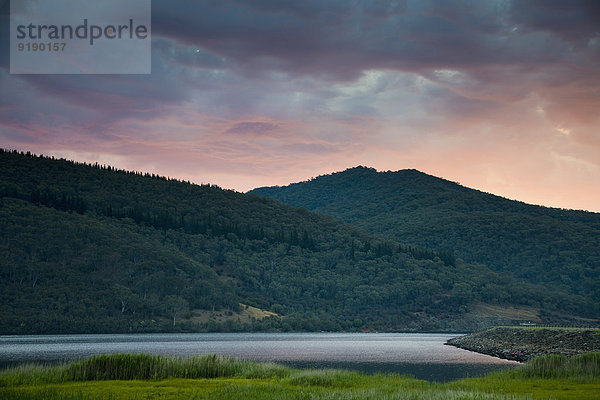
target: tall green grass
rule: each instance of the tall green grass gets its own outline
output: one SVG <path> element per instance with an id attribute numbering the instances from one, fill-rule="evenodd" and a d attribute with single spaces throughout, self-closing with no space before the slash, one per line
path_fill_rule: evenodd
<path id="1" fill-rule="evenodd" d="M 291 375 L 284 380 L 284 383 L 295 386 L 312 386 L 335 387 L 348 387 L 353 386 L 362 381 L 365 376 L 359 372 L 346 370 L 324 369 L 310 369 L 308 370 L 300 370 Z"/>
<path id="2" fill-rule="evenodd" d="M 532 359 L 519 368 L 505 372 L 513 377 L 530 378 L 557 379 L 563 379 L 574 380 L 580 382 L 591 382 L 600 378 L 600 352 L 595 352 L 569 357 L 563 355 L 553 354 L 543 356 Z"/>
<path id="3" fill-rule="evenodd" d="M 431 383 L 397 375 L 378 374 L 370 375 L 344 370 L 297 370 L 273 364 L 244 361 L 216 355 L 182 358 L 135 354 L 122 354 L 102 355 L 57 366 L 23 366 L 0 372 L 0 398 L 24 400 L 55 399 L 141 399 L 150 398 L 179 399 L 196 398 L 225 400 L 242 398 L 266 400 L 277 399 L 386 399 L 406 400 L 429 399 L 475 400 L 554 399 L 595 400 L 600 392 L 600 352 L 570 358 L 554 355 L 537 358 L 517 369 L 491 373 L 481 378 L 472 378 L 446 383 Z"/>
<path id="4" fill-rule="evenodd" d="M 218 389 L 209 398 L 224 400 L 237 400 L 241 399 L 248 400 L 531 400 L 525 396 L 510 394 L 500 394 L 476 393 L 465 391 L 427 389 L 399 390 L 392 387 L 357 388 L 337 388 L 314 386 L 287 386 L 274 383 L 260 386 L 252 385 L 243 386 L 237 385 L 226 385 Z"/>
<path id="5" fill-rule="evenodd" d="M 0 374 L 0 386 L 8 386 L 30 384 L 57 383 L 76 381 L 116 380 L 156 380 L 178 378 L 194 379 L 205 378 L 231 377 L 248 378 L 264 378 L 285 377 L 291 372 L 288 368 L 270 363 L 259 363 L 240 360 L 229 357 L 215 355 L 184 357 L 172 357 L 144 354 L 109 354 L 94 356 L 90 358 L 56 366 L 26 365 L 6 370 Z"/>
<path id="6" fill-rule="evenodd" d="M 295 385 L 320 386 L 335 386 L 344 385 L 361 377 L 361 373 L 339 370 L 309 370 L 297 371 L 272 363 L 259 363 L 223 356 L 215 355 L 184 357 L 172 357 L 144 354 L 107 354 L 76 361 L 61 365 L 50 366 L 40 365 L 24 365 L 0 372 L 0 386 L 88 381 L 109 380 L 155 380 L 179 378 L 190 379 L 229 377 L 246 378 L 287 378 L 287 383 Z M 546 355 L 531 360 L 519 368 L 496 373 L 497 377 L 517 378 L 566 379 L 581 382 L 590 382 L 600 379 L 600 351 L 571 357 L 560 355 Z"/>
<path id="7" fill-rule="evenodd" d="M 531 399 L 545 399 L 599 400 L 600 386 L 600 353 L 590 353 L 569 358 L 561 355 L 547 355 L 533 359 L 516 369 L 491 372 L 484 377 L 464 379 L 446 383 L 444 387 L 478 393 L 501 394 L 524 394 Z"/>

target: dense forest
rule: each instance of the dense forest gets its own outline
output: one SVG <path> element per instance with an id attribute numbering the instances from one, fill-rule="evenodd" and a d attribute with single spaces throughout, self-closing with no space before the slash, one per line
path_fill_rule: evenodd
<path id="1" fill-rule="evenodd" d="M 392 240 L 433 249 L 452 249 L 455 255 L 469 263 L 482 263 L 501 273 L 508 273 L 524 281 L 535 284 L 542 283 L 553 289 L 600 300 L 600 214 L 582 211 L 559 209 L 526 204 L 464 187 L 458 184 L 413 170 L 378 172 L 373 168 L 357 167 L 345 171 L 286 186 L 255 189 L 253 193 L 270 197 L 291 205 L 307 208 L 352 224 L 374 234 L 380 234 Z"/>
<path id="2" fill-rule="evenodd" d="M 329 217 L 252 194 L 244 194 L 208 185 L 196 185 L 159 176 L 0 149 L 0 334 L 102 332 L 210 331 L 269 330 L 296 331 L 345 330 L 465 330 L 496 322 L 474 319 L 468 312 L 474 303 L 534 307 L 551 319 L 552 312 L 594 318 L 598 316 L 598 302 L 586 289 L 576 292 L 568 285 L 549 285 L 521 281 L 505 271 L 497 272 L 481 264 L 464 263 L 452 247 L 421 245 L 415 241 L 384 238 Z M 197 321 L 191 317 L 197 309 L 235 316 L 242 304 L 250 305 L 279 315 L 245 322 L 236 319 Z"/>

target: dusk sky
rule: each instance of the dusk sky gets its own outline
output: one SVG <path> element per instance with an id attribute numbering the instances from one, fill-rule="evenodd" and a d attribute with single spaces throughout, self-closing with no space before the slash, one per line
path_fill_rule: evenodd
<path id="1" fill-rule="evenodd" d="M 13 75 L 9 74 L 8 1 L 0 0 L 1 13 L 0 104 L 0 146 L 89 162 L 96 162 L 244 191 L 260 186 L 283 185 L 359 165 L 385 170 L 412 168 L 509 198 L 548 206 L 600 211 L 600 1 L 535 0 L 531 1 L 359 1 L 353 0 L 152 1 L 152 73 L 148 75 Z"/>

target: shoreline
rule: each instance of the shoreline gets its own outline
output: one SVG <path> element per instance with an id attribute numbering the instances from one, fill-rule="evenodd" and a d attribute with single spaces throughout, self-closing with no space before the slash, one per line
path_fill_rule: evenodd
<path id="1" fill-rule="evenodd" d="M 105 354 L 57 366 L 28 366 L 0 372 L 0 398 L 51 400 L 82 398 L 91 399 L 121 399 L 158 397 L 173 400 L 199 398 L 230 400 L 242 398 L 267 400 L 300 398 L 353 400 L 366 398 L 406 400 L 411 399 L 487 399 L 491 400 L 530 399 L 596 400 L 600 382 L 600 352 L 574 357 L 544 357 L 515 369 L 507 370 L 477 378 L 466 378 L 444 382 L 429 382 L 405 375 L 391 374 L 367 374 L 341 369 L 295 369 L 271 363 L 258 363 L 217 355 L 195 356 L 185 358 L 140 354 Z"/>
<path id="2" fill-rule="evenodd" d="M 526 327 L 497 327 L 474 333 L 450 339 L 445 344 L 463 349 L 504 359 L 521 362 L 543 355 L 552 354 L 561 354 L 569 357 L 580 354 L 600 351 L 600 328 L 568 328 Z"/>

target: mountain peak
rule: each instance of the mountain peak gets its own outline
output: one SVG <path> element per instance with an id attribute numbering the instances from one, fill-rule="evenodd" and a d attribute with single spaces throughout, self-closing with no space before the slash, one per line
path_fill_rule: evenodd
<path id="1" fill-rule="evenodd" d="M 434 249 L 453 249 L 455 255 L 470 263 L 487 265 L 500 272 L 512 271 L 519 278 L 532 283 L 556 284 L 570 286 L 575 294 L 582 288 L 580 278 L 585 275 L 595 284 L 588 286 L 592 291 L 600 289 L 600 283 L 596 277 L 600 270 L 600 250 L 596 243 L 600 235 L 600 214 L 531 205 L 486 193 L 412 169 L 380 172 L 368 167 L 358 166 L 341 172 L 321 176 L 309 181 L 278 188 L 259 188 L 252 192 L 289 204 L 325 214 L 360 227 L 368 232 L 411 245 Z"/>
<path id="2" fill-rule="evenodd" d="M 321 215 L 264 198 L 132 172 L 116 171 L 112 167 L 84 165 L 0 150 L 0 225 L 7 240 L 0 240 L 0 257 L 11 266 L 0 274 L 0 334 L 34 333 L 171 331 L 177 322 L 185 330 L 215 330 L 214 321 L 201 322 L 195 317 L 223 310 L 242 312 L 241 302 L 282 316 L 253 322 L 251 327 L 240 321 L 223 329 L 246 330 L 376 330 L 473 329 L 481 324 L 481 318 L 469 316 L 469 308 L 480 303 L 520 306 L 584 317 L 598 317 L 598 268 L 600 257 L 597 241 L 600 221 L 587 214 L 561 214 L 486 195 L 413 170 L 381 172 L 362 166 L 282 188 L 270 188 L 272 195 L 356 224 L 352 226 Z M 455 256 L 476 261 L 475 266 L 458 260 Z"/>

